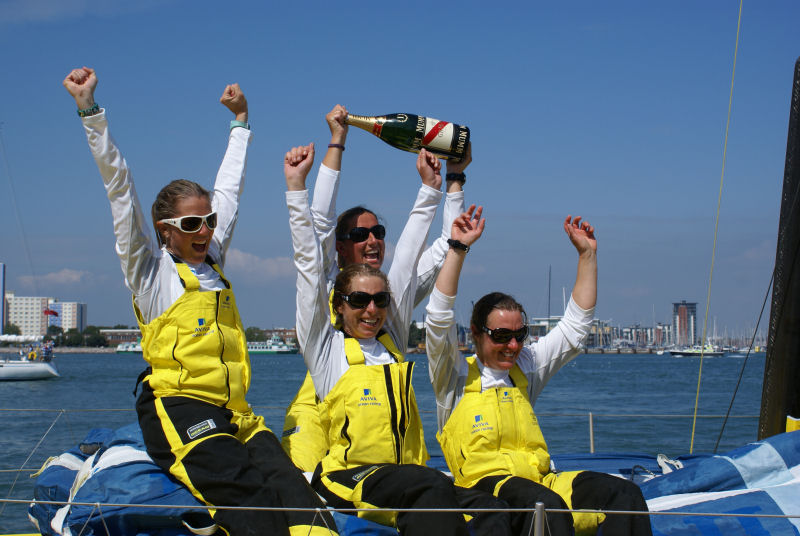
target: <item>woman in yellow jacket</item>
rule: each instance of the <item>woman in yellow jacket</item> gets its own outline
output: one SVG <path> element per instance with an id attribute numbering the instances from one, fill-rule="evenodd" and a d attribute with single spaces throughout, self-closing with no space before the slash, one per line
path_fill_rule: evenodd
<path id="1" fill-rule="evenodd" d="M 464 217 L 457 219 L 451 232 L 453 240 L 427 308 L 426 326 L 429 372 L 437 400 L 438 440 L 457 485 L 491 492 L 514 508 L 534 508 L 537 502 L 544 502 L 545 508 L 648 511 L 639 487 L 626 480 L 590 471 L 551 473 L 549 452 L 533 410 L 533 404 L 546 383 L 559 368 L 575 357 L 591 325 L 596 299 L 597 278 L 596 241 L 593 227 L 579 218 L 566 217 L 563 228 L 579 254 L 577 276 L 569 304 L 562 319 L 553 330 L 533 344 L 524 345 L 528 334 L 527 318 L 521 305 L 509 295 L 498 292 L 489 293 L 475 303 L 471 320 L 471 331 L 476 350 L 475 356 L 463 359 L 458 351 L 454 317 L 455 298 L 461 269 L 469 247 L 481 236 L 484 223 L 479 209 L 473 219 Z M 648 516 L 586 513 L 575 514 L 549 512 L 546 518 L 551 535 L 594 534 L 600 526 L 604 535 L 649 535 L 651 531 Z M 514 534 L 528 534 L 532 523 L 532 513 L 513 513 L 512 527 Z"/>
<path id="2" fill-rule="evenodd" d="M 285 534 L 336 534 L 332 516 L 312 511 L 322 507 L 322 503 L 283 451 L 276 437 L 265 425 L 262 417 L 255 415 L 244 397 L 250 384 L 251 370 L 242 326 L 230 281 L 221 272 L 238 214 L 238 205 L 245 174 L 247 149 L 251 140 L 247 102 L 237 83 L 226 87 L 220 100 L 236 117 L 231 123 L 228 147 L 211 193 L 193 181 L 174 180 L 160 191 L 151 209 L 158 243 L 152 243 L 128 167 L 110 134 L 106 114 L 93 100 L 97 79 L 94 70 L 86 67 L 72 70 L 62 83 L 75 100 L 111 206 L 118 254 L 142 334 L 143 357 L 150 366 L 141 376 L 142 388 L 136 406 L 147 452 L 156 464 L 179 480 L 201 501 L 212 506 L 306 508 L 310 511 L 283 511 L 210 509 L 214 522 L 228 535 Z"/>
<path id="3" fill-rule="evenodd" d="M 396 248 L 413 251 L 402 258 L 412 269 L 399 269 L 396 261 L 387 275 L 366 263 L 350 264 L 340 271 L 334 283 L 332 307 L 336 314 L 336 325 L 331 324 L 330 304 L 320 244 L 314 230 L 305 179 L 313 162 L 313 145 L 293 148 L 285 155 L 284 168 L 288 190 L 286 195 L 297 276 L 297 331 L 300 347 L 321 404 L 320 415 L 328 447 L 312 478 L 312 486 L 332 507 L 365 509 L 359 516 L 396 527 L 405 535 L 460 536 L 468 534 L 464 516 L 456 511 L 421 512 L 416 509 L 457 509 L 464 506 L 466 494 L 458 494 L 452 481 L 441 472 L 425 466 L 428 457 L 412 382 L 413 362 L 407 362 L 394 341 L 404 341 L 410 322 L 389 322 L 387 317 L 398 314 L 397 298 L 390 291 L 414 285 L 416 274 L 413 268 L 425 242 L 425 233 L 404 233 Z M 422 150 L 416 163 L 420 174 L 434 175 L 440 187 L 439 163 L 434 156 Z M 498 516 L 486 521 L 496 523 L 494 531 L 484 524 L 479 531 L 488 534 L 507 534 L 508 519 Z M 490 494 L 466 490 L 476 501 L 472 506 L 499 504 Z M 410 510 L 394 513 L 368 511 L 378 508 Z M 412 213 L 409 224 L 424 215 Z"/>

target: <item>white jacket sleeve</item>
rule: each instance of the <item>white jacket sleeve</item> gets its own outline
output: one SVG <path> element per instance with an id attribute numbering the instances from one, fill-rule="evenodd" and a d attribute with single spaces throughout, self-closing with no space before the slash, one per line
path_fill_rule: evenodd
<path id="1" fill-rule="evenodd" d="M 585 341 L 590 331 L 595 309 L 583 310 L 571 298 L 563 316 L 556 326 L 547 334 L 534 343 L 526 347 L 520 357 L 520 361 L 527 361 L 527 364 L 520 363 L 529 381 L 529 395 L 532 406 L 549 379 L 562 367 L 580 354 L 581 346 Z M 525 353 L 529 354 L 523 357 Z"/>
<path id="2" fill-rule="evenodd" d="M 387 329 L 400 350 L 404 352 L 407 347 L 409 329 L 413 313 L 417 279 L 416 266 L 427 239 L 428 232 L 442 195 L 440 191 L 423 184 L 419 189 L 417 198 L 396 247 L 392 265 L 388 273 L 392 299 L 386 322 Z"/>
<path id="3" fill-rule="evenodd" d="M 458 349 L 454 309 L 456 297 L 447 296 L 434 287 L 426 309 L 426 351 L 428 358 L 429 374 L 437 404 L 437 422 L 439 431 L 444 426 L 457 402 L 457 393 L 464 389 L 459 389 L 459 370 L 464 361 Z"/>
<path id="4" fill-rule="evenodd" d="M 337 223 L 336 202 L 338 191 L 340 171 L 332 170 L 321 163 L 315 184 L 311 206 L 311 212 L 314 229 L 321 246 L 323 267 L 323 272 L 328 281 L 334 281 L 338 273 L 338 268 L 335 245 L 336 245 L 335 228 Z"/>
<path id="5" fill-rule="evenodd" d="M 153 242 L 134 185 L 131 172 L 124 158 L 110 133 L 105 108 L 100 113 L 82 120 L 90 149 L 100 172 L 111 208 L 117 252 L 128 288 L 136 295 L 144 293 L 155 278 L 157 249 Z"/>
<path id="6" fill-rule="evenodd" d="M 289 212 L 289 219 L 294 252 L 294 262 L 297 269 L 296 320 L 296 328 L 299 347 L 315 385 L 318 394 L 322 399 L 327 392 L 326 386 L 336 382 L 330 382 L 330 345 L 332 341 L 327 287 L 322 268 L 320 245 L 315 236 L 308 201 L 308 190 L 286 192 L 286 199 Z"/>
<path id="7" fill-rule="evenodd" d="M 239 202 L 243 188 L 246 171 L 247 151 L 252 139 L 252 132 L 248 129 L 237 127 L 230 131 L 227 149 L 217 175 L 212 196 L 212 209 L 217 212 L 218 223 L 213 235 L 212 244 L 216 250 L 211 253 L 211 257 L 222 266 L 225 260 L 225 255 L 230 244 L 238 217 L 238 210 Z"/>
<path id="8" fill-rule="evenodd" d="M 417 267 L 417 288 L 414 303 L 415 307 L 421 303 L 431 292 L 434 287 L 436 279 L 445 259 L 449 247 L 447 241 L 450 237 L 453 221 L 465 211 L 464 191 L 446 193 L 445 198 L 442 223 L 442 232 L 432 245 L 423 252 Z"/>

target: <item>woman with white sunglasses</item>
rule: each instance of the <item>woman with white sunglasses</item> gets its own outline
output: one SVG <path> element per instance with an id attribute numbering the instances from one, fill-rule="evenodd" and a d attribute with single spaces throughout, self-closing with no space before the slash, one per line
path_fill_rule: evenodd
<path id="1" fill-rule="evenodd" d="M 454 308 L 461 270 L 469 248 L 482 234 L 484 223 L 479 209 L 473 218 L 462 217 L 456 220 L 451 231 L 453 241 L 427 306 L 426 341 L 430 377 L 437 400 L 438 440 L 457 485 L 489 492 L 516 508 L 527 508 L 528 512 L 511 514 L 511 523 L 513 534 L 532 534 L 533 510 L 537 502 L 543 502 L 546 509 L 587 509 L 648 511 L 639 487 L 626 480 L 590 471 L 550 472 L 550 457 L 533 409 L 535 401 L 549 379 L 564 365 L 577 356 L 590 330 L 597 296 L 597 244 L 592 226 L 578 218 L 567 217 L 562 226 L 579 255 L 576 281 L 564 316 L 550 333 L 527 345 L 528 327 L 525 310 L 512 296 L 498 292 L 487 294 L 474 304 L 470 326 L 476 354 L 464 359 L 458 349 Z M 648 516 L 586 513 L 547 513 L 546 520 L 550 535 L 593 534 L 600 525 L 603 535 L 646 535 L 651 533 Z"/>
<path id="2" fill-rule="evenodd" d="M 98 78 L 93 69 L 85 67 L 72 70 L 62 83 L 76 101 L 91 150 L 100 171 L 112 211 L 117 251 L 128 288 L 133 292 L 134 311 L 142 333 L 143 355 L 149 366 L 139 379 L 143 383 L 136 407 L 147 452 L 155 463 L 186 486 L 199 500 L 209 505 L 298 508 L 320 508 L 323 504 L 285 454 L 275 436 L 252 411 L 245 398 L 252 377 L 245 338 L 231 284 L 221 271 L 237 218 L 239 201 L 245 176 L 247 149 L 251 141 L 246 98 L 237 84 L 227 85 L 220 100 L 234 115 L 227 149 L 211 194 L 196 182 L 174 180 L 160 191 L 151 209 L 158 243 L 151 241 L 128 166 L 109 132 L 106 114 L 93 100 Z M 213 520 L 227 535 L 279 534 L 336 534 L 332 516 L 318 512 L 210 509 Z"/>

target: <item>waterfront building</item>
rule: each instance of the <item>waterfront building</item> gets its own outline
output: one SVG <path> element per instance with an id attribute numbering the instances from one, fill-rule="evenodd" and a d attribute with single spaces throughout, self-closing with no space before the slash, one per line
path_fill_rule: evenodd
<path id="1" fill-rule="evenodd" d="M 48 309 L 50 313 L 46 315 L 47 317 L 48 326 L 58 326 L 65 332 L 71 329 L 75 329 L 79 332 L 83 332 L 87 324 L 87 304 L 75 302 L 61 302 L 51 299 L 48 303 Z"/>
<path id="2" fill-rule="evenodd" d="M 8 310 L 7 322 L 15 325 L 20 328 L 21 335 L 37 337 L 46 335 L 48 320 L 47 315 L 43 312 L 48 309 L 48 304 L 51 298 L 45 297 L 28 297 L 16 296 L 12 291 L 5 294 L 5 300 L 7 304 Z"/>
<path id="3" fill-rule="evenodd" d="M 673 303 L 673 310 L 672 321 L 674 340 L 674 344 L 678 346 L 689 346 L 694 345 L 697 341 L 697 324 L 696 320 L 697 308 L 697 302 L 687 302 L 683 300 L 678 303 Z"/>
<path id="4" fill-rule="evenodd" d="M 21 335 L 36 337 L 47 335 L 48 326 L 58 326 L 65 332 L 70 329 L 75 329 L 81 332 L 87 327 L 87 307 L 86 303 L 70 302 L 61 302 L 51 297 L 34 297 L 18 296 L 13 292 L 5 292 L 4 299 L 5 321 L 20 328 Z"/>
<path id="5" fill-rule="evenodd" d="M 104 328 L 99 330 L 100 334 L 105 338 L 109 345 L 113 347 L 123 343 L 137 342 L 142 337 L 139 328 Z"/>

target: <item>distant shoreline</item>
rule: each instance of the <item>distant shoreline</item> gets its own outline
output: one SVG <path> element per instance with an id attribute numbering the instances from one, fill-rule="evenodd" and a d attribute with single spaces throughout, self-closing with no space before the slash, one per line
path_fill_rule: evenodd
<path id="1" fill-rule="evenodd" d="M 99 354 L 112 353 L 116 353 L 116 347 L 113 346 L 109 347 L 53 347 L 53 353 L 57 356 L 61 354 L 91 354 L 95 353 Z M 18 354 L 20 349 L 26 350 L 28 346 L 8 346 L 6 347 L 0 347 L 0 353 L 5 354 L 11 353 Z"/>

